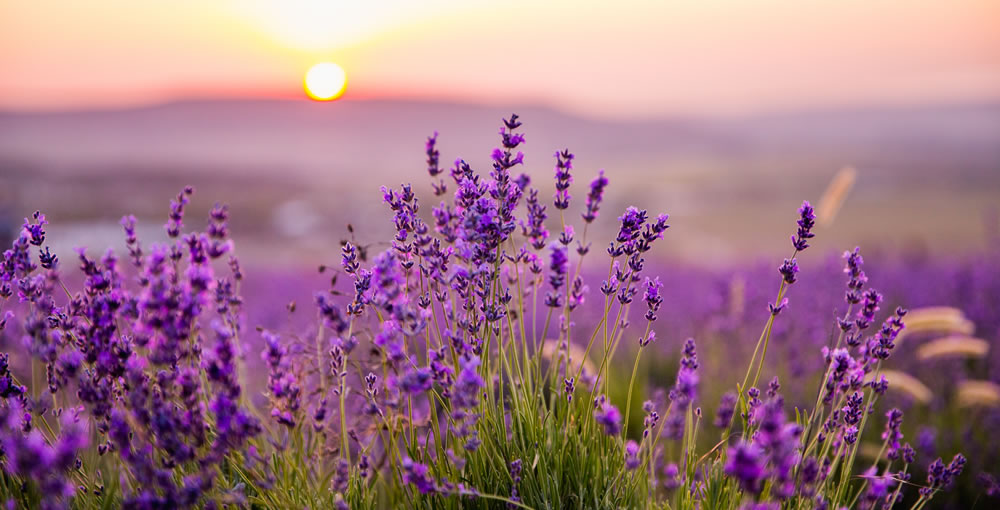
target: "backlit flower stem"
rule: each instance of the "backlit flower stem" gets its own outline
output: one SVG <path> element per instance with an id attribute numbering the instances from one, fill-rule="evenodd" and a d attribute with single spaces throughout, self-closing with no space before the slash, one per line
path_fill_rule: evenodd
<path id="1" fill-rule="evenodd" d="M 632 395 L 636 376 L 643 347 L 641 344 L 637 351 L 628 387 L 627 397 L 625 403 L 625 417 L 623 425 L 623 432 L 622 437 L 627 437 L 627 433 L 629 425 L 630 412 L 632 401 Z M 651 321 L 648 321 L 644 332 L 642 338 L 645 338 L 649 333 L 652 323 Z"/>

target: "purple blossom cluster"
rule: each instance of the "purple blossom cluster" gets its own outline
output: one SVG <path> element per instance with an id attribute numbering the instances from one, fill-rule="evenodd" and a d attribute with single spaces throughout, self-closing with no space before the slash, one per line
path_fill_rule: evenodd
<path id="1" fill-rule="evenodd" d="M 0 409 L 0 425 L 3 429 L 2 451 L 4 456 L 4 468 L 7 473 L 36 483 L 41 494 L 40 508 L 49 509 L 66 508 L 77 490 L 69 474 L 81 466 L 80 456 L 88 445 L 90 436 L 86 421 L 81 419 L 81 409 L 67 409 L 58 416 L 60 432 L 57 438 L 50 444 L 36 425 L 32 423 L 32 415 L 15 399 L 9 406 Z"/>
<path id="2" fill-rule="evenodd" d="M 621 414 L 618 409 L 607 400 L 606 396 L 603 395 L 595 399 L 594 405 L 595 409 L 593 414 L 595 420 L 602 428 L 605 434 L 611 436 L 616 436 L 621 432 L 622 420 Z"/>
<path id="3" fill-rule="evenodd" d="M 195 190 L 186 187 L 171 201 L 164 244 L 141 245 L 133 216 L 122 218 L 128 261 L 122 265 L 111 250 L 98 258 L 78 250 L 82 288 L 73 294 L 59 272 L 61 262 L 46 244 L 46 216 L 36 212 L 25 224 L 0 265 L 0 297 L 17 303 L 0 317 L 4 338 L 16 336 L 28 356 L 18 360 L 0 354 L 0 460 L 15 505 L 62 508 L 105 500 L 102 470 L 111 465 L 121 474 L 111 505 L 134 508 L 449 506 L 455 497 L 528 508 L 567 504 L 601 507 L 643 506 L 757 508 L 890 507 L 899 501 L 903 483 L 927 465 L 917 505 L 956 483 L 968 460 L 925 462 L 934 445 L 907 444 L 902 405 L 876 414 L 876 403 L 891 396 L 884 372 L 896 356 L 908 312 L 869 286 L 860 249 L 845 253 L 846 309 L 820 318 L 834 332 L 813 342 L 787 311 L 789 287 L 809 285 L 797 259 L 815 235 L 816 215 L 807 201 L 799 209 L 792 256 L 780 265 L 778 298 L 739 297 L 727 286 L 727 312 L 688 309 L 694 285 L 676 285 L 668 274 L 648 277 L 647 254 L 669 228 L 668 217 L 630 206 L 618 217 L 599 297 L 588 300 L 588 230 L 598 219 L 608 181 L 602 170 L 590 184 L 579 218 L 569 213 L 576 158 L 568 149 L 555 152 L 553 219 L 523 169 L 521 121 L 515 114 L 503 122 L 487 175 L 459 159 L 445 176 L 436 132 L 425 143 L 426 165 L 437 204 L 428 214 L 410 183 L 380 190 L 395 231 L 386 249 L 369 258 L 364 245 L 344 241 L 332 286 L 314 295 L 315 327 L 279 334 L 280 326 L 263 325 L 246 335 L 242 270 L 229 239 L 229 208 L 213 206 L 203 232 L 187 232 L 184 219 Z M 682 344 L 677 372 L 654 370 L 651 382 L 670 388 L 642 404 L 641 432 L 629 429 L 632 398 L 642 354 L 659 335 L 667 349 L 681 332 L 678 313 L 700 328 Z M 766 302 L 769 314 L 743 384 L 717 393 L 711 364 L 746 350 L 743 301 Z M 819 374 L 818 392 L 789 384 L 784 393 L 777 377 L 758 387 L 762 372 L 774 371 L 775 350 L 797 349 Z M 645 320 L 625 400 L 615 357 L 623 337 L 635 349 L 628 327 L 633 304 Z M 699 433 L 703 402 L 722 394 L 711 423 L 724 433 L 719 440 Z M 862 445 L 881 431 L 882 449 L 869 469 L 861 465 Z M 798 296 L 805 310 L 817 308 L 808 296 Z M 580 235 L 566 219 L 585 222 Z M 29 385 L 16 377 L 31 368 Z M 778 341 L 801 334 L 805 342 Z M 729 345 L 711 341 L 729 334 Z"/>
<path id="4" fill-rule="evenodd" d="M 132 508 L 193 508 L 214 489 L 218 466 L 260 432 L 259 422 L 244 405 L 235 366 L 238 355 L 232 340 L 239 332 L 239 299 L 234 290 L 237 273 L 216 277 L 212 262 L 229 253 L 226 207 L 213 207 L 206 231 L 182 235 L 184 210 L 194 189 L 186 187 L 171 204 L 166 230 L 170 243 L 143 250 L 136 235 L 134 217 L 122 220 L 136 281 L 129 283 L 113 251 L 94 259 L 80 248 L 77 261 L 83 277 L 83 289 L 75 294 L 68 290 L 59 273 L 59 261 L 44 244 L 46 217 L 36 212 L 10 250 L 5 251 L 0 286 L 8 297 L 16 287 L 21 308 L 22 343 L 33 359 L 29 363 L 45 373 L 46 387 L 19 385 L 4 354 L 2 368 L 5 471 L 38 485 L 44 508 L 61 508 L 79 493 L 102 494 L 102 480 L 82 477 L 84 447 L 93 442 L 99 456 L 112 455 L 119 460 L 122 472 L 121 505 Z M 29 246 L 38 247 L 38 265 L 32 262 Z"/>

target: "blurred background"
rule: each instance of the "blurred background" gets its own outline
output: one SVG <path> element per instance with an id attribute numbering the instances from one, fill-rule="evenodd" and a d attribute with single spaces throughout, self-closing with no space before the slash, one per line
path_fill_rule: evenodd
<path id="1" fill-rule="evenodd" d="M 672 214 L 674 229 L 661 254 L 708 266 L 749 256 L 784 254 L 795 208 L 802 199 L 818 201 L 834 175 L 846 165 L 856 169 L 854 184 L 832 226 L 816 240 L 822 249 L 841 250 L 855 246 L 952 254 L 981 250 L 1000 203 L 1000 4 L 989 0 L 786 1 L 554 2 L 429 0 L 424 2 L 274 1 L 92 2 L 3 2 L 0 7 L 0 233 L 14 231 L 31 211 L 42 208 L 50 217 L 55 248 L 70 255 L 73 246 L 122 246 L 117 220 L 127 212 L 138 215 L 147 242 L 162 238 L 168 199 L 185 183 L 197 188 L 190 221 L 198 221 L 216 200 L 232 205 L 234 235 L 243 259 L 279 267 L 329 260 L 352 222 L 360 241 L 384 239 L 391 226 L 377 188 L 411 181 L 422 194 L 430 191 L 423 155 L 424 139 L 437 129 L 443 166 L 461 157 L 485 172 L 501 116 L 516 112 L 524 119 L 526 168 L 545 195 L 552 190 L 553 151 L 567 147 L 576 154 L 576 196 L 601 168 L 612 180 L 601 228 L 613 228 L 617 213 L 629 204 Z M 311 101 L 302 86 L 306 71 L 319 62 L 336 62 L 347 74 L 346 92 L 336 101 Z"/>

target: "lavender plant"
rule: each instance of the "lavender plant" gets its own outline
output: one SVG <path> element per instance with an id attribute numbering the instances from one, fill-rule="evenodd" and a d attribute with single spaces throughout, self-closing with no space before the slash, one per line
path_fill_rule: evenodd
<path id="1" fill-rule="evenodd" d="M 98 259 L 78 251 L 83 288 L 73 293 L 60 274 L 60 262 L 45 245 L 45 216 L 36 213 L 4 256 L 0 282 L 4 325 L 15 328 L 29 357 L 0 357 L 0 406 L 3 477 L 0 496 L 12 506 L 52 508 L 217 508 L 226 506 L 265 508 L 649 508 L 892 508 L 908 485 L 916 493 L 911 508 L 920 509 L 961 474 L 964 457 L 931 462 L 926 482 L 911 479 L 915 450 L 902 440 L 902 411 L 876 412 L 876 404 L 889 385 L 881 370 L 904 326 L 905 310 L 898 308 L 875 327 L 883 297 L 868 286 L 859 250 L 846 253 L 846 306 L 835 324 L 839 332 L 821 352 L 821 373 L 814 404 L 788 409 L 777 376 L 760 388 L 771 338 L 798 276 L 798 261 L 814 234 L 815 214 L 807 201 L 799 211 L 792 256 L 780 264 L 777 296 L 762 313 L 766 321 L 744 375 L 718 405 L 710 430 L 702 430 L 701 365 L 695 339 L 685 341 L 671 389 L 642 403 L 642 429 L 629 428 L 641 357 L 657 338 L 653 327 L 665 302 L 661 279 L 646 275 L 646 255 L 665 237 L 669 217 L 630 207 L 618 218 L 617 235 L 608 243 L 598 294 L 585 283 L 585 261 L 593 260 L 589 227 L 598 220 L 608 180 L 601 171 L 590 184 L 578 221 L 571 194 L 575 157 L 568 149 L 555 152 L 553 214 L 523 168 L 521 121 L 515 114 L 504 120 L 488 177 L 459 159 L 444 178 L 436 132 L 426 143 L 428 171 L 438 204 L 426 215 L 411 185 L 381 189 L 396 232 L 389 247 L 370 261 L 355 243 L 344 243 L 339 272 L 350 288 L 335 286 L 315 294 L 316 327 L 308 334 L 247 328 L 240 294 L 244 276 L 228 236 L 226 206 L 215 206 L 204 231 L 185 233 L 185 209 L 194 191 L 187 187 L 171 203 L 166 230 L 169 242 L 144 250 L 135 233 L 135 218 L 122 219 L 129 262 L 122 265 L 111 250 Z M 859 462 L 859 438 L 886 415 L 881 448 L 871 465 Z M 621 352 L 634 355 L 630 377 L 617 368 Z M 588 329 L 576 325 L 580 312 L 595 309 Z M 712 432 L 720 434 L 708 449 L 699 447 Z"/>

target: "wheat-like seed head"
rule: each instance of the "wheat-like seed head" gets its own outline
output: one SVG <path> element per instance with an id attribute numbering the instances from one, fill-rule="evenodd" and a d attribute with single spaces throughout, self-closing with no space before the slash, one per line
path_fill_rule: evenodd
<path id="1" fill-rule="evenodd" d="M 889 383 L 889 391 L 898 390 L 908 395 L 916 401 L 922 404 L 927 404 L 932 400 L 933 394 L 930 389 L 916 378 L 904 372 L 893 370 L 882 370 L 879 374 L 884 376 Z M 866 378 L 866 382 L 870 382 L 872 376 L 870 375 Z"/>
<path id="2" fill-rule="evenodd" d="M 895 340 L 900 341 L 906 336 L 918 333 L 936 333 L 969 336 L 975 332 L 975 324 L 966 318 L 961 310 L 951 307 L 926 307 L 912 310 L 905 316 L 905 327 L 899 334 Z"/>
<path id="3" fill-rule="evenodd" d="M 948 306 L 928 306 L 926 307 L 916 308 L 909 311 L 907 319 L 908 322 L 915 317 L 919 318 L 925 316 L 960 319 L 965 318 L 964 312 L 959 308 Z"/>
<path id="4" fill-rule="evenodd" d="M 917 358 L 923 361 L 935 359 L 957 357 L 981 358 L 985 357 L 989 350 L 989 343 L 983 339 L 958 335 L 935 339 L 921 345 L 917 350 Z"/>
<path id="5" fill-rule="evenodd" d="M 857 170 L 850 166 L 846 166 L 837 172 L 829 184 L 820 200 L 817 210 L 817 220 L 820 226 L 827 227 L 832 224 L 836 216 L 853 186 L 857 176 Z"/>
<path id="6" fill-rule="evenodd" d="M 730 282 L 729 290 L 730 318 L 737 319 L 742 317 L 745 309 L 746 281 L 744 277 L 740 275 L 735 275 Z"/>
<path id="7" fill-rule="evenodd" d="M 585 351 L 580 346 L 570 343 L 568 346 L 568 355 L 570 359 L 570 369 L 568 373 L 574 374 L 580 369 L 582 359 L 583 373 L 593 375 L 597 373 L 596 368 L 589 357 L 584 357 Z M 566 360 L 561 357 L 559 351 L 559 340 L 551 339 L 545 343 L 542 352 L 542 359 L 550 363 L 557 359 L 560 364 L 560 367 L 565 366 Z"/>
<path id="8" fill-rule="evenodd" d="M 982 380 L 967 380 L 959 383 L 956 392 L 956 399 L 959 407 L 996 407 L 1000 406 L 1000 386 L 990 381 Z"/>

